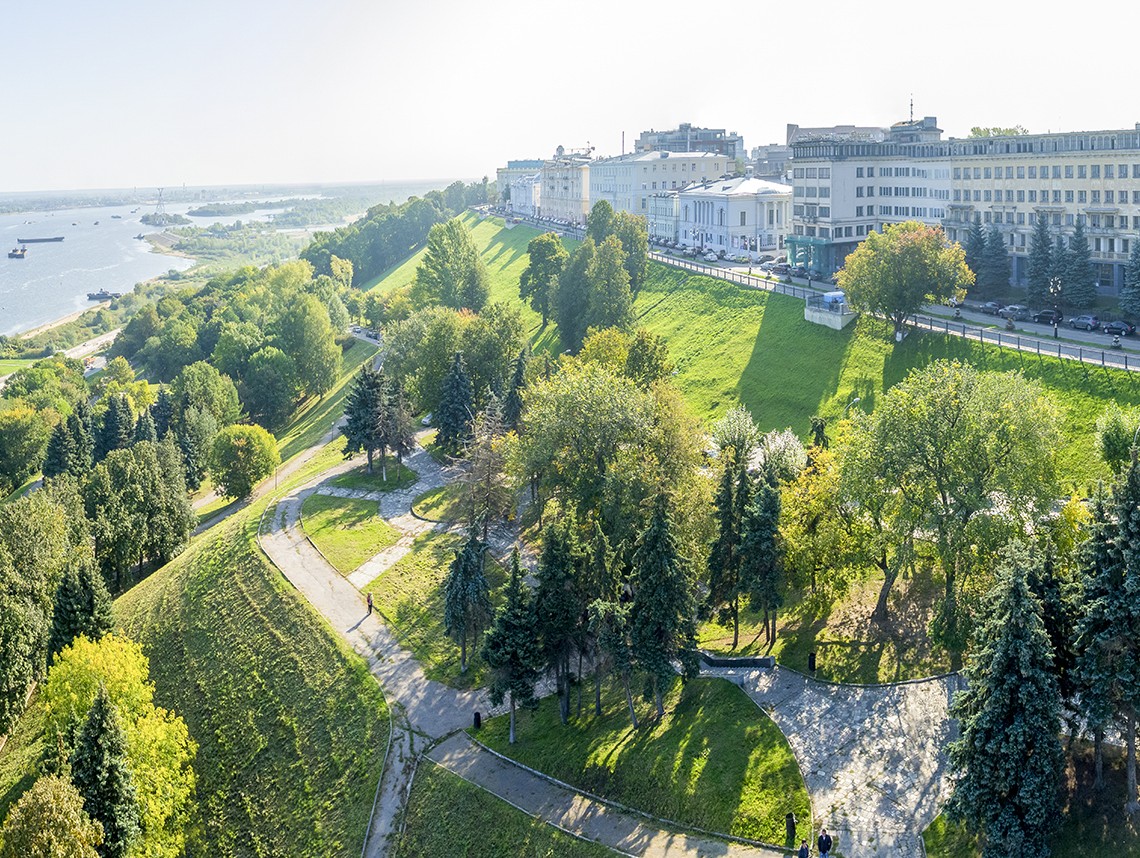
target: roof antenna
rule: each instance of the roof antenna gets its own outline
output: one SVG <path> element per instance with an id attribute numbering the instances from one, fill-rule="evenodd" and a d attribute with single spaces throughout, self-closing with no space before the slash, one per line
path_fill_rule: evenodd
<path id="1" fill-rule="evenodd" d="M 913 105 L 913 93 L 911 93 L 910 102 L 910 121 L 912 124 L 914 120 Z"/>

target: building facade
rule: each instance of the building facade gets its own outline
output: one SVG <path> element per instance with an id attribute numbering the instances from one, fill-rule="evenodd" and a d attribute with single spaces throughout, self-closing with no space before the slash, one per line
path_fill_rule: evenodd
<path id="1" fill-rule="evenodd" d="M 648 217 L 650 212 L 650 199 L 653 194 L 668 190 L 678 190 L 692 183 L 724 176 L 728 168 L 728 159 L 722 155 L 710 152 L 686 152 L 652 151 L 594 160 L 590 165 L 589 203 L 591 207 L 600 200 L 608 201 L 613 208 Z"/>
<path id="2" fill-rule="evenodd" d="M 678 192 L 678 230 L 680 243 L 684 246 L 724 253 L 729 256 L 747 255 L 754 259 L 765 252 L 771 254 L 783 248 L 788 228 L 792 196 L 792 187 L 751 177 L 738 177 L 693 185 Z"/>
<path id="3" fill-rule="evenodd" d="M 708 152 L 723 155 L 729 160 L 744 159 L 746 155 L 743 138 L 735 132 L 728 133 L 724 129 L 700 128 L 683 122 L 678 128 L 666 131 L 658 131 L 651 129 L 640 134 L 635 145 L 635 151 L 640 152 L 656 151 L 685 152 Z"/>
<path id="4" fill-rule="evenodd" d="M 538 216 L 541 208 L 541 175 L 539 171 L 532 174 L 519 177 L 513 180 L 510 185 L 510 194 L 509 207 L 510 211 L 521 216 L 534 218 Z"/>
<path id="5" fill-rule="evenodd" d="M 1052 234 L 1068 240 L 1080 220 L 1085 226 L 1100 292 L 1116 295 L 1123 284 L 1128 257 L 1134 242 L 1140 239 L 1140 122 L 1133 129 L 958 139 L 951 139 L 952 195 L 944 225 L 949 238 L 964 243 L 972 223 L 996 226 L 1002 233 L 1012 258 L 1012 281 L 1019 285 L 1026 284 L 1031 237 L 1038 218 L 1045 218 Z"/>
<path id="6" fill-rule="evenodd" d="M 791 234 L 787 237 L 788 262 L 828 276 L 842 267 L 847 257 L 871 231 L 881 232 L 885 225 L 913 220 L 940 227 L 948 212 L 951 195 L 950 144 L 941 137 L 935 117 L 895 124 L 881 141 L 864 129 L 856 129 L 852 135 L 799 136 L 792 146 L 793 201 Z"/>
<path id="7" fill-rule="evenodd" d="M 497 189 L 501 200 L 508 191 L 511 185 L 516 179 L 537 173 L 543 167 L 543 159 L 524 160 L 508 160 L 506 167 L 500 167 L 496 169 L 497 179 Z"/>
<path id="8" fill-rule="evenodd" d="M 553 159 L 543 162 L 540 173 L 539 207 L 538 216 L 560 220 L 579 225 L 585 224 L 589 209 L 589 190 L 590 160 L 586 155 L 559 155 Z"/>

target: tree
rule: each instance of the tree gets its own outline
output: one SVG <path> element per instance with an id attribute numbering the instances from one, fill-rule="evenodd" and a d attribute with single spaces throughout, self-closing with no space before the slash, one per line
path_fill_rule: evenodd
<path id="1" fill-rule="evenodd" d="M 44 458 L 50 437 L 51 428 L 44 415 L 32 408 L 22 405 L 17 405 L 0 411 L 0 491 L 6 496 L 39 470 Z"/>
<path id="2" fill-rule="evenodd" d="M 542 316 L 542 326 L 544 330 L 551 314 L 552 300 L 557 280 L 569 255 L 562 243 L 561 239 L 556 233 L 548 232 L 531 240 L 528 244 L 528 264 L 520 276 L 519 291 L 520 298 L 528 300 L 533 310 Z"/>
<path id="3" fill-rule="evenodd" d="M 503 406 L 503 423 L 505 429 L 516 432 L 521 430 L 521 419 L 523 408 L 523 392 L 526 387 L 526 370 L 529 359 L 527 349 L 522 349 L 514 361 L 510 387 Z"/>
<path id="4" fill-rule="evenodd" d="M 65 573 L 57 589 L 48 650 L 50 660 L 80 634 L 95 642 L 114 628 L 112 601 L 103 578 L 93 562 L 87 561 L 72 565 Z"/>
<path id="5" fill-rule="evenodd" d="M 0 832 L 0 858 L 98 858 L 103 839 L 102 825 L 90 818 L 84 809 L 83 798 L 70 781 L 58 775 L 45 775 L 36 780 L 33 785 L 11 808 Z"/>
<path id="6" fill-rule="evenodd" d="M 1011 127 L 997 127 L 999 126 L 988 127 L 976 126 L 971 128 L 969 136 L 974 138 L 983 137 L 1010 136 L 1024 135 L 1029 133 L 1027 129 L 1019 124 Z"/>
<path id="7" fill-rule="evenodd" d="M 275 346 L 267 346 L 254 353 L 249 360 L 243 386 L 243 400 L 252 417 L 268 429 L 272 430 L 284 424 L 293 410 L 300 391 L 298 369 L 293 359 Z"/>
<path id="8" fill-rule="evenodd" d="M 295 297 L 275 325 L 275 344 L 292 359 L 297 372 L 298 387 L 308 395 L 320 397 L 333 388 L 341 372 L 341 349 L 336 343 L 336 331 L 332 326 L 327 308 L 314 295 L 302 294 Z M 219 424 L 232 423 L 236 418 L 225 420 L 219 417 Z"/>
<path id="9" fill-rule="evenodd" d="M 630 343 L 624 373 L 644 388 L 650 387 L 653 383 L 669 378 L 675 366 L 669 359 L 667 342 L 662 337 L 639 327 Z"/>
<path id="10" fill-rule="evenodd" d="M 133 441 L 136 443 L 144 441 L 154 443 L 158 440 L 153 420 L 149 410 L 144 410 L 136 423 Z"/>
<path id="11" fill-rule="evenodd" d="M 980 274 L 984 266 L 986 243 L 986 233 L 982 226 L 980 219 L 976 219 L 972 224 L 967 236 L 967 240 L 964 251 L 966 264 L 971 271 L 975 274 L 975 278 Z"/>
<path id="12" fill-rule="evenodd" d="M 594 668 L 599 673 L 604 668 L 617 674 L 622 685 L 632 725 L 635 729 L 639 726 L 634 707 L 630 686 L 630 681 L 633 665 L 632 645 L 630 639 L 630 617 L 631 605 L 597 599 L 589 605 L 589 627 L 592 634 L 596 637 L 601 658 Z M 596 714 L 600 715 L 600 693 L 596 699 Z"/>
<path id="13" fill-rule="evenodd" d="M 1116 545 L 1123 568 L 1123 610 L 1112 627 L 1120 636 L 1109 644 L 1117 648 L 1119 659 L 1118 681 L 1127 677 L 1122 684 L 1118 710 L 1123 717 L 1127 756 L 1126 768 L 1127 778 L 1125 809 L 1131 818 L 1140 808 L 1140 797 L 1137 792 L 1137 764 L 1136 743 L 1137 719 L 1140 714 L 1140 463 L 1137 450 L 1134 446 L 1128 466 L 1114 491 L 1115 516 L 1117 523 Z"/>
<path id="14" fill-rule="evenodd" d="M 722 476 L 718 491 L 714 499 L 718 528 L 716 540 L 711 544 L 707 564 L 709 575 L 709 590 L 706 601 L 708 607 L 719 612 L 718 618 L 721 622 L 732 621 L 733 639 L 732 649 L 736 649 L 739 639 L 740 562 L 740 509 L 748 503 L 751 492 L 751 482 L 744 467 L 738 465 L 732 452 L 723 456 Z M 741 497 L 745 498 L 743 505 L 739 502 Z"/>
<path id="15" fill-rule="evenodd" d="M 615 213 L 611 204 L 605 200 L 600 200 L 593 205 L 587 219 L 586 233 L 597 245 L 601 245 L 613 232 L 613 226 Z"/>
<path id="16" fill-rule="evenodd" d="M 1052 254 L 1053 250 L 1053 241 L 1044 215 L 1037 215 L 1035 220 L 1028 263 L 1027 281 L 1027 302 L 1034 307 L 1045 306 L 1051 302 L 1050 281 L 1054 275 Z"/>
<path id="17" fill-rule="evenodd" d="M 437 442 L 443 450 L 455 454 L 470 441 L 474 418 L 474 397 L 471 383 L 467 374 L 462 352 L 456 352 L 453 359 L 451 369 L 444 380 L 436 421 L 438 428 Z"/>
<path id="18" fill-rule="evenodd" d="M 163 440 L 171 430 L 174 419 L 174 404 L 173 397 L 168 388 L 164 387 L 159 391 L 156 400 L 150 408 L 154 422 L 157 440 Z"/>
<path id="19" fill-rule="evenodd" d="M 471 380 L 476 408 L 486 407 L 490 395 L 500 398 L 504 397 L 512 359 L 525 345 L 524 327 L 520 311 L 515 307 L 502 303 L 492 303 L 485 306 L 484 310 L 463 328 L 460 349 L 463 353 L 467 372 Z"/>
<path id="20" fill-rule="evenodd" d="M 211 362 L 223 374 L 238 382 L 245 379 L 250 357 L 263 347 L 265 338 L 263 330 L 251 321 L 223 322 L 211 356 Z"/>
<path id="21" fill-rule="evenodd" d="M 136 792 L 126 755 L 126 738 L 115 708 L 109 699 L 106 687 L 101 684 L 78 737 L 75 749 L 71 757 L 72 779 L 83 798 L 84 808 L 91 818 L 103 825 L 104 841 L 98 852 L 104 858 L 125 858 L 139 832 L 139 817 Z"/>
<path id="22" fill-rule="evenodd" d="M 629 276 L 629 288 L 635 297 L 646 280 L 648 269 L 648 231 L 646 218 L 626 211 L 615 212 L 612 228 L 613 234 L 620 240 L 625 256 L 625 266 Z"/>
<path id="23" fill-rule="evenodd" d="M 109 398 L 106 402 L 106 407 L 96 441 L 95 456 L 97 460 L 104 459 L 111 451 L 124 449 L 130 446 L 134 438 L 135 426 L 135 419 L 127 398 L 121 394 Z"/>
<path id="24" fill-rule="evenodd" d="M 800 474 L 807 465 L 807 453 L 800 439 L 791 429 L 773 430 L 761 436 L 757 445 L 756 458 L 761 469 L 770 481 L 775 485 L 792 481 Z"/>
<path id="25" fill-rule="evenodd" d="M 559 335 L 563 348 L 575 353 L 581 346 L 588 326 L 587 319 L 592 288 L 592 280 L 598 248 L 593 238 L 587 238 L 570 256 L 558 277 L 554 305 L 554 316 L 559 328 Z"/>
<path id="26" fill-rule="evenodd" d="M 364 450 L 367 461 L 367 471 L 371 474 L 374 453 L 385 446 L 387 439 L 384 427 L 386 400 L 388 396 L 386 380 L 382 372 L 373 369 L 367 364 L 363 364 L 357 374 L 346 400 L 344 434 L 346 455 Z"/>
<path id="27" fill-rule="evenodd" d="M 433 226 L 428 234 L 427 247 L 416 273 L 412 299 L 421 306 L 432 303 L 440 303 L 454 309 L 469 309 L 475 312 L 482 310 L 489 293 L 488 276 L 486 267 L 465 224 L 456 217 L 444 223 Z"/>
<path id="28" fill-rule="evenodd" d="M 444 582 L 444 616 L 445 632 L 461 649 L 461 673 L 466 673 L 468 641 L 477 646 L 479 636 L 486 628 L 493 616 L 488 583 L 485 574 L 485 557 L 486 545 L 473 534 L 468 539 L 461 550 L 456 552 Z"/>
<path id="29" fill-rule="evenodd" d="M 956 244 L 947 246 L 942 230 L 916 222 L 886 225 L 882 234 L 872 231 L 847 259 L 838 276 L 838 284 L 846 293 L 848 301 L 852 306 L 888 317 L 893 322 L 896 334 L 901 332 L 906 318 L 921 309 L 924 303 L 940 303 L 974 282 L 972 273 L 966 264 L 962 248 Z"/>
<path id="30" fill-rule="evenodd" d="M 784 582 L 783 550 L 779 536 L 780 496 L 778 489 L 768 480 L 761 479 L 742 515 L 740 547 L 741 562 L 740 571 L 740 588 L 748 594 L 751 608 L 755 611 L 763 613 L 765 640 L 770 649 L 776 641 L 777 612 L 782 603 L 782 594 Z"/>
<path id="31" fill-rule="evenodd" d="M 1022 546 L 1011 545 L 1004 553 L 999 582 L 967 668 L 968 687 L 955 697 L 950 711 L 960 721 L 961 737 L 949 745 L 950 764 L 959 776 L 947 811 L 984 833 L 984 858 L 1031 853 L 1048 855 L 1046 844 L 1059 819 L 1058 797 L 1063 760 L 1060 742 L 1060 698 L 1049 639 L 1041 618 L 1041 607 L 1027 586 L 1028 555 Z"/>
<path id="32" fill-rule="evenodd" d="M 570 709 L 571 657 L 577 636 L 579 620 L 584 611 L 577 589 L 576 575 L 577 547 L 570 520 L 565 519 L 560 523 L 548 525 L 544 531 L 543 548 L 536 575 L 538 582 L 535 598 L 535 610 L 538 632 L 546 668 L 553 672 L 558 696 L 560 717 L 563 724 L 567 723 Z"/>
<path id="33" fill-rule="evenodd" d="M 632 296 L 629 283 L 629 274 L 625 267 L 625 253 L 617 236 L 610 236 L 599 245 L 591 272 L 585 324 L 587 328 L 603 329 L 613 327 L 626 331 L 632 323 Z"/>
<path id="34" fill-rule="evenodd" d="M 781 490 L 779 528 L 780 543 L 784 550 L 783 561 L 788 578 L 806 584 L 812 593 L 817 593 L 821 573 L 825 573 L 823 583 L 826 590 L 835 593 L 844 584 L 843 573 L 847 560 L 845 547 L 851 535 L 851 525 L 844 515 L 839 467 L 833 454 L 827 449 L 816 447 L 806 468 Z M 876 618 L 885 619 L 886 597 L 881 593 L 882 608 Z M 869 547 L 870 540 L 860 538 L 859 545 Z M 860 510 L 866 514 L 868 510 L 864 507 Z"/>
<path id="35" fill-rule="evenodd" d="M 501 410 L 496 399 L 492 399 L 488 406 L 475 419 L 467 458 L 468 467 L 463 479 L 470 515 L 470 526 L 475 530 L 481 530 L 483 539 L 487 539 L 490 524 L 493 520 L 507 516 L 513 505 L 513 494 L 505 479 L 505 451 L 502 437 L 503 433 Z"/>
<path id="36" fill-rule="evenodd" d="M 257 483 L 271 474 L 280 462 L 276 439 L 264 428 L 254 425 L 232 425 L 220 431 L 214 441 L 209 466 L 211 478 L 221 494 L 234 499 L 241 499 L 251 496 Z"/>
<path id="37" fill-rule="evenodd" d="M 490 670 L 489 694 L 493 705 L 500 705 L 505 697 L 509 697 L 509 743 L 515 742 L 515 713 L 517 707 L 534 708 L 538 705 L 534 693 L 535 685 L 540 675 L 542 657 L 537 636 L 537 624 L 532 601 L 528 590 L 522 581 L 519 556 L 517 547 L 512 551 L 510 579 L 507 588 L 505 602 L 496 615 L 495 621 L 484 642 L 482 655 Z"/>
<path id="38" fill-rule="evenodd" d="M 1140 313 L 1140 242 L 1133 240 L 1131 246 L 1131 251 L 1126 269 L 1124 283 L 1120 296 L 1120 305 L 1123 312 L 1134 316 Z"/>
<path id="39" fill-rule="evenodd" d="M 226 425 L 237 422 L 242 416 L 241 406 L 237 390 L 231 379 L 206 362 L 200 361 L 183 368 L 174 379 L 171 389 L 174 409 L 173 425 L 180 430 L 186 425 L 188 412 L 193 409 L 209 413 L 218 426 Z M 158 421 L 156 421 L 156 435 L 160 435 Z"/>
<path id="40" fill-rule="evenodd" d="M 178 447 L 182 455 L 185 474 L 185 482 L 192 491 L 199 487 L 207 472 L 211 450 L 218 431 L 218 424 L 211 411 L 190 405 L 182 415 L 177 435 Z"/>
<path id="41" fill-rule="evenodd" d="M 651 522 L 642 535 L 633 559 L 634 602 L 631 612 L 631 640 L 634 657 L 638 665 L 649 674 L 658 716 L 664 717 L 663 686 L 674 673 L 673 660 L 680 660 L 686 679 L 696 674 L 697 664 L 693 596 L 686 563 L 679 553 L 674 536 L 668 497 L 662 492 L 657 497 Z"/>
<path id="42" fill-rule="evenodd" d="M 725 415 L 713 424 L 711 434 L 714 444 L 723 453 L 729 449 L 733 450 L 738 462 L 749 462 L 759 441 L 760 433 L 750 412 L 744 405 L 738 405 L 728 410 Z"/>
<path id="43" fill-rule="evenodd" d="M 979 293 L 985 295 L 995 295 L 1001 293 L 1009 287 L 1011 266 L 1004 238 L 997 226 L 991 223 L 986 230 L 984 248 L 980 270 L 976 272 L 977 283 Z"/>
<path id="44" fill-rule="evenodd" d="M 70 464 L 75 454 L 75 441 L 70 432 L 66 420 L 60 420 L 53 428 L 47 445 L 42 467 L 42 473 L 46 480 L 67 472 Z"/>
<path id="45" fill-rule="evenodd" d="M 1061 234 L 1058 234 L 1053 245 L 1051 270 L 1052 277 L 1059 281 L 1061 289 L 1059 303 L 1063 303 L 1066 299 L 1067 287 L 1070 275 L 1068 268 L 1068 253 L 1064 238 Z"/>
<path id="46" fill-rule="evenodd" d="M 1082 217 L 1078 217 L 1074 233 L 1069 239 L 1065 265 L 1065 276 L 1063 286 L 1063 295 L 1065 303 L 1073 307 L 1082 309 L 1094 305 L 1096 297 L 1096 280 L 1091 260 L 1091 254 Z"/>
<path id="47" fill-rule="evenodd" d="M 1118 473 L 1129 462 L 1132 440 L 1140 426 L 1140 415 L 1136 409 L 1124 410 L 1114 401 L 1110 401 L 1096 422 L 1096 435 L 1097 451 L 1113 473 Z"/>

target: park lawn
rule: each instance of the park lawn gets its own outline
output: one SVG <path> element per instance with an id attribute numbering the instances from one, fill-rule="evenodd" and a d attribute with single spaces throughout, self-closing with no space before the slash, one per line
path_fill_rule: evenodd
<path id="1" fill-rule="evenodd" d="M 305 533 L 326 559 L 343 575 L 349 574 L 370 558 L 399 541 L 400 533 L 379 517 L 378 502 L 364 499 L 336 497 L 313 493 L 304 500 L 302 506 L 302 523 Z"/>
<path id="2" fill-rule="evenodd" d="M 296 413 L 278 439 L 278 449 L 282 463 L 320 441 L 336 425 L 343 413 L 343 405 L 351 382 L 360 366 L 373 358 L 377 350 L 376 345 L 354 338 L 352 344 L 343 352 L 343 372 L 335 387 L 319 399 L 312 399 Z"/>
<path id="3" fill-rule="evenodd" d="M 933 580 L 929 568 L 920 568 L 914 578 L 896 580 L 889 599 L 889 619 L 885 625 L 872 624 L 870 620 L 883 579 L 877 572 L 855 581 L 840 597 L 823 592 L 813 597 L 809 591 L 791 591 L 777 616 L 777 642 L 770 649 L 763 638 L 762 615 L 744 606 L 741 612 L 740 637 L 737 649 L 732 649 L 732 623 L 722 625 L 713 620 L 700 624 L 697 639 L 702 650 L 725 655 L 773 655 L 780 664 L 806 672 L 809 652 L 817 652 L 817 678 L 838 682 L 864 684 L 895 682 L 945 673 L 951 669 L 947 652 L 932 645 L 927 631 L 942 592 L 942 582 Z"/>
<path id="4" fill-rule="evenodd" d="M 604 858 L 618 854 L 599 844 L 580 840 L 535 818 L 425 758 L 420 760 L 405 811 L 405 828 L 394 854 L 396 858 L 499 858 L 506 855 L 526 856 L 530 858 Z"/>
<path id="5" fill-rule="evenodd" d="M 38 359 L 0 359 L 0 377 L 8 375 L 33 365 Z"/>
<path id="6" fill-rule="evenodd" d="M 1106 745 L 1104 761 L 1105 787 L 1099 791 L 1094 788 L 1093 756 L 1091 742 L 1077 741 L 1067 755 L 1063 786 L 1061 825 L 1051 844 L 1052 858 L 1083 858 L 1090 855 L 1109 855 L 1124 858 L 1140 858 L 1140 827 L 1130 824 L 1123 808 L 1126 785 L 1125 756 L 1122 748 Z M 939 815 L 923 834 L 927 855 L 931 858 L 981 858 L 981 844 L 964 825 L 949 821 L 945 815 Z"/>
<path id="7" fill-rule="evenodd" d="M 11 805 L 32 786 L 39 774 L 40 763 L 47 749 L 46 738 L 46 712 L 38 695 L 33 696 L 27 708 L 10 731 L 7 741 L 0 753 L 0 823 L 4 820 Z"/>
<path id="8" fill-rule="evenodd" d="M 428 491 L 420 495 L 413 501 L 412 508 L 413 513 L 422 518 L 432 521 L 449 523 L 463 520 L 463 508 L 465 500 L 464 486 L 456 481 Z"/>
<path id="9" fill-rule="evenodd" d="M 560 725 L 556 697 L 544 698 L 536 712 L 519 711 L 516 744 L 508 744 L 508 715 L 491 718 L 476 736 L 494 750 L 578 788 L 676 823 L 780 845 L 785 845 L 785 815 L 793 811 L 800 822 L 799 837 L 811 838 L 811 814 L 808 794 L 791 749 L 774 722 L 738 688 L 725 680 L 708 678 L 674 682 L 665 698 L 666 717 L 657 721 L 652 703 L 640 696 L 640 683 L 633 689 L 641 727 L 632 729 L 622 691 L 612 682 L 603 696 L 604 716 L 593 715 L 591 682 L 585 692 L 583 715 Z"/>
<path id="10" fill-rule="evenodd" d="M 116 600 L 116 619 L 129 636 L 142 642 L 151 662 L 157 704 L 181 714 L 199 748 L 194 764 L 198 779 L 196 811 L 188 854 L 358 856 L 367 825 L 389 733 L 388 715 L 381 692 L 362 659 L 350 651 L 267 561 L 253 539 L 266 501 L 262 500 L 204 534 L 183 554 Z"/>
<path id="11" fill-rule="evenodd" d="M 461 674 L 461 648 L 445 635 L 443 617 L 444 594 L 443 583 L 455 554 L 463 546 L 461 535 L 440 531 L 429 531 L 416 538 L 407 554 L 368 585 L 366 591 L 372 593 L 375 606 L 403 645 L 412 652 L 423 668 L 427 677 L 460 688 L 478 687 L 485 680 L 486 668 L 478 652 L 479 644 L 468 643 L 468 671 Z M 485 567 L 493 604 L 497 606 L 501 600 L 500 592 L 506 580 L 506 574 L 500 565 L 488 555 Z"/>
<path id="12" fill-rule="evenodd" d="M 378 459 L 374 459 L 372 474 L 368 473 L 366 463 L 337 476 L 328 482 L 329 485 L 352 490 L 371 491 L 392 491 L 412 485 L 418 480 L 418 473 L 404 465 L 397 466 L 396 460 L 390 458 L 387 468 L 387 477 L 385 481 L 383 470 Z"/>

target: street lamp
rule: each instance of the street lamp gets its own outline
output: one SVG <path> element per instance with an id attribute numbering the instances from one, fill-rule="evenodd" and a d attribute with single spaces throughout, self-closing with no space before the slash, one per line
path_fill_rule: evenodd
<path id="1" fill-rule="evenodd" d="M 850 408 L 861 401 L 861 397 L 856 395 L 845 407 L 843 411 L 843 418 L 846 418 L 848 412 Z"/>
<path id="2" fill-rule="evenodd" d="M 1053 320 L 1054 338 L 1058 340 L 1059 306 L 1059 301 L 1062 289 L 1060 278 L 1053 276 L 1049 281 L 1048 291 L 1053 300 Z"/>

